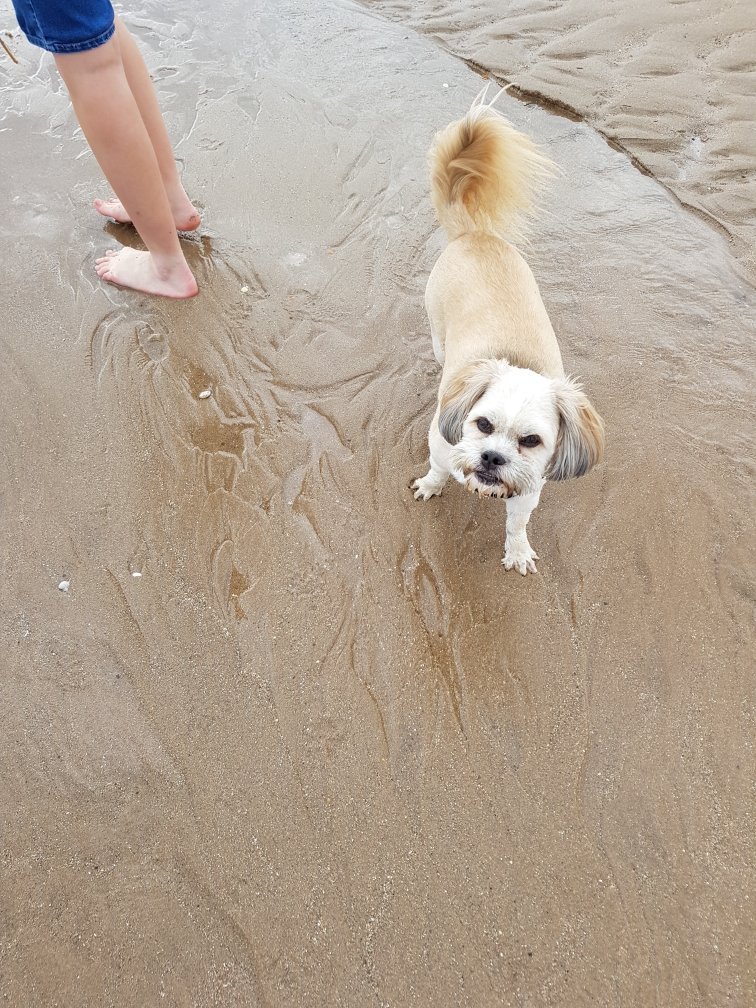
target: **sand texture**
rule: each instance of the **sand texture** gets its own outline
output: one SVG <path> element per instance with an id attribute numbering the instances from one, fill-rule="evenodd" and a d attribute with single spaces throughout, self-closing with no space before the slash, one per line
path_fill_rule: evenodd
<path id="1" fill-rule="evenodd" d="M 13 36 L 18 67 L 0 56 L 0 259 L 5 297 L 0 335 L 0 533 L 4 545 L 0 598 L 0 824 L 0 1003 L 17 1008 L 369 1008 L 721 1008 L 753 1005 L 753 354 L 756 308 L 726 239 L 583 123 L 504 97 L 501 108 L 561 165 L 527 252 L 572 374 L 579 375 L 608 426 L 607 460 L 585 479 L 548 487 L 530 526 L 540 573 L 526 578 L 502 570 L 503 508 L 450 486 L 442 498 L 421 505 L 407 487 L 424 469 L 438 376 L 423 306 L 424 282 L 444 242 L 431 213 L 425 162 L 432 134 L 467 109 L 481 79 L 432 40 L 342 0 L 222 4 L 212 17 L 195 5 L 140 0 L 127 16 L 150 65 L 190 193 L 203 209 L 202 229 L 184 245 L 202 291 L 191 303 L 164 302 L 100 284 L 92 266 L 101 249 L 138 241 L 130 228 L 106 224 L 90 207 L 106 191 L 50 60 Z"/>
<path id="2" fill-rule="evenodd" d="M 680 200 L 725 230 L 747 275 L 753 282 L 756 272 L 756 5 L 750 0 L 483 0 L 474 4 L 460 0 L 364 0 L 368 6 L 431 36 L 451 51 L 513 83 L 522 96 L 572 110 L 631 155 L 639 167 L 653 175 Z"/>

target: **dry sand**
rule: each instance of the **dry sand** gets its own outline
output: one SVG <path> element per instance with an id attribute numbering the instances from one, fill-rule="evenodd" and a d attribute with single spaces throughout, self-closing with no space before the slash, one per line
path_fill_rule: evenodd
<path id="1" fill-rule="evenodd" d="M 608 425 L 607 462 L 585 479 L 549 488 L 531 526 L 540 574 L 524 579 L 501 570 L 503 511 L 451 487 L 439 502 L 415 503 L 406 485 L 423 470 L 438 373 L 422 308 L 423 284 L 443 242 L 432 218 L 424 167 L 433 131 L 459 115 L 479 89 L 479 77 L 432 42 L 346 2 L 227 4 L 215 15 L 143 1 L 128 18 L 146 52 L 204 227 L 186 247 L 202 289 L 193 303 L 166 303 L 100 285 L 92 268 L 98 250 L 134 235 L 98 219 L 88 204 L 104 188 L 49 59 L 15 40 L 20 67 L 0 58 L 3 312 L 0 483 L 2 499 L 0 818 L 2 825 L 0 1001 L 14 1008 L 184 1006 L 519 1008 L 718 1008 L 753 1004 L 752 454 L 754 302 L 724 239 L 584 125 L 505 98 L 503 110 L 542 143 L 563 169 L 528 252 L 572 372 L 580 375 Z"/>
<path id="2" fill-rule="evenodd" d="M 637 166 L 653 175 L 683 202 L 725 230 L 751 281 L 756 275 L 756 6 L 751 0 L 511 0 L 363 0 L 370 7 L 432 36 L 454 53 L 511 81 L 522 95 L 576 112 L 632 156 Z"/>

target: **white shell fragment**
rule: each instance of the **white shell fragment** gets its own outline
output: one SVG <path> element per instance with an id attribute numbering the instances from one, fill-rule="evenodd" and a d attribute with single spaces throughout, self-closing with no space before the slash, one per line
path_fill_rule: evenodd
<path id="1" fill-rule="evenodd" d="M 202 400 L 209 398 L 212 394 L 212 390 L 208 388 L 200 392 L 198 397 Z"/>
<path id="2" fill-rule="evenodd" d="M 58 589 L 62 592 L 68 592 L 70 587 L 70 580 L 66 579 L 60 581 L 58 585 Z"/>
<path id="3" fill-rule="evenodd" d="M 249 289 L 247 285 L 241 287 L 241 292 L 244 293 L 248 293 Z"/>
<path id="4" fill-rule="evenodd" d="M 131 572 L 133 578 L 140 578 L 143 576 L 141 571 L 140 571 L 135 570 Z"/>

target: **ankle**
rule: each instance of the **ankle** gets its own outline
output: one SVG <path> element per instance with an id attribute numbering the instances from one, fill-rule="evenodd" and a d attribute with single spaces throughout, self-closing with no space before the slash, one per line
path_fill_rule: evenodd
<path id="1" fill-rule="evenodd" d="M 172 208 L 183 210 L 192 205 L 190 200 L 181 182 L 177 180 L 176 184 L 166 189 L 166 193 L 168 201 Z"/>
<path id="2" fill-rule="evenodd" d="M 178 276 L 182 276 L 187 274 L 191 275 L 191 271 L 182 253 L 175 255 L 162 255 L 152 252 L 151 256 L 155 269 L 161 280 L 169 280 Z"/>

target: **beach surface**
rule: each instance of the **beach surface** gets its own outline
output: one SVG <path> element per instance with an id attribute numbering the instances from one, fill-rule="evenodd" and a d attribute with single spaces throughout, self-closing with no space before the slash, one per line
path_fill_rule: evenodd
<path id="1" fill-rule="evenodd" d="M 561 0 L 485 0 L 472 4 L 463 0 L 362 0 L 367 6 L 428 35 L 453 53 L 493 73 L 521 97 L 586 120 L 615 147 L 628 153 L 637 168 L 653 176 L 685 205 L 721 230 L 728 238 L 742 270 L 752 283 L 756 278 L 756 173 L 754 169 L 754 130 L 756 126 L 756 13 L 752 0 Z"/>
<path id="2" fill-rule="evenodd" d="M 499 107 L 560 165 L 527 251 L 571 373 L 580 377 L 607 426 L 606 461 L 583 480 L 548 486 L 529 528 L 540 572 L 525 578 L 502 570 L 504 508 L 449 486 L 442 498 L 419 504 L 407 487 L 424 469 L 439 374 L 422 305 L 425 280 L 444 243 L 430 208 L 425 158 L 434 132 L 466 111 L 482 78 L 442 46 L 458 26 L 451 7 L 413 28 L 346 0 L 226 2 L 210 17 L 192 5 L 139 0 L 127 17 L 150 66 L 190 194 L 204 212 L 201 231 L 184 243 L 201 295 L 188 303 L 165 302 L 100 284 L 93 261 L 104 248 L 139 242 L 131 229 L 99 219 L 90 201 L 107 192 L 50 59 L 21 40 L 5 0 L 0 27 L 19 64 L 0 53 L 3 323 L 0 333 L 0 532 L 3 541 L 0 704 L 0 1002 L 15 1008 L 177 1006 L 240 1008 L 579 1008 L 745 1008 L 753 1003 L 753 569 L 754 294 L 735 243 L 608 143 L 590 124 L 505 95 Z M 487 42 L 459 53 L 481 65 L 509 66 L 487 21 Z M 722 102 L 739 93 L 740 69 L 721 77 Z M 600 57 L 585 44 L 595 78 Z"/>

